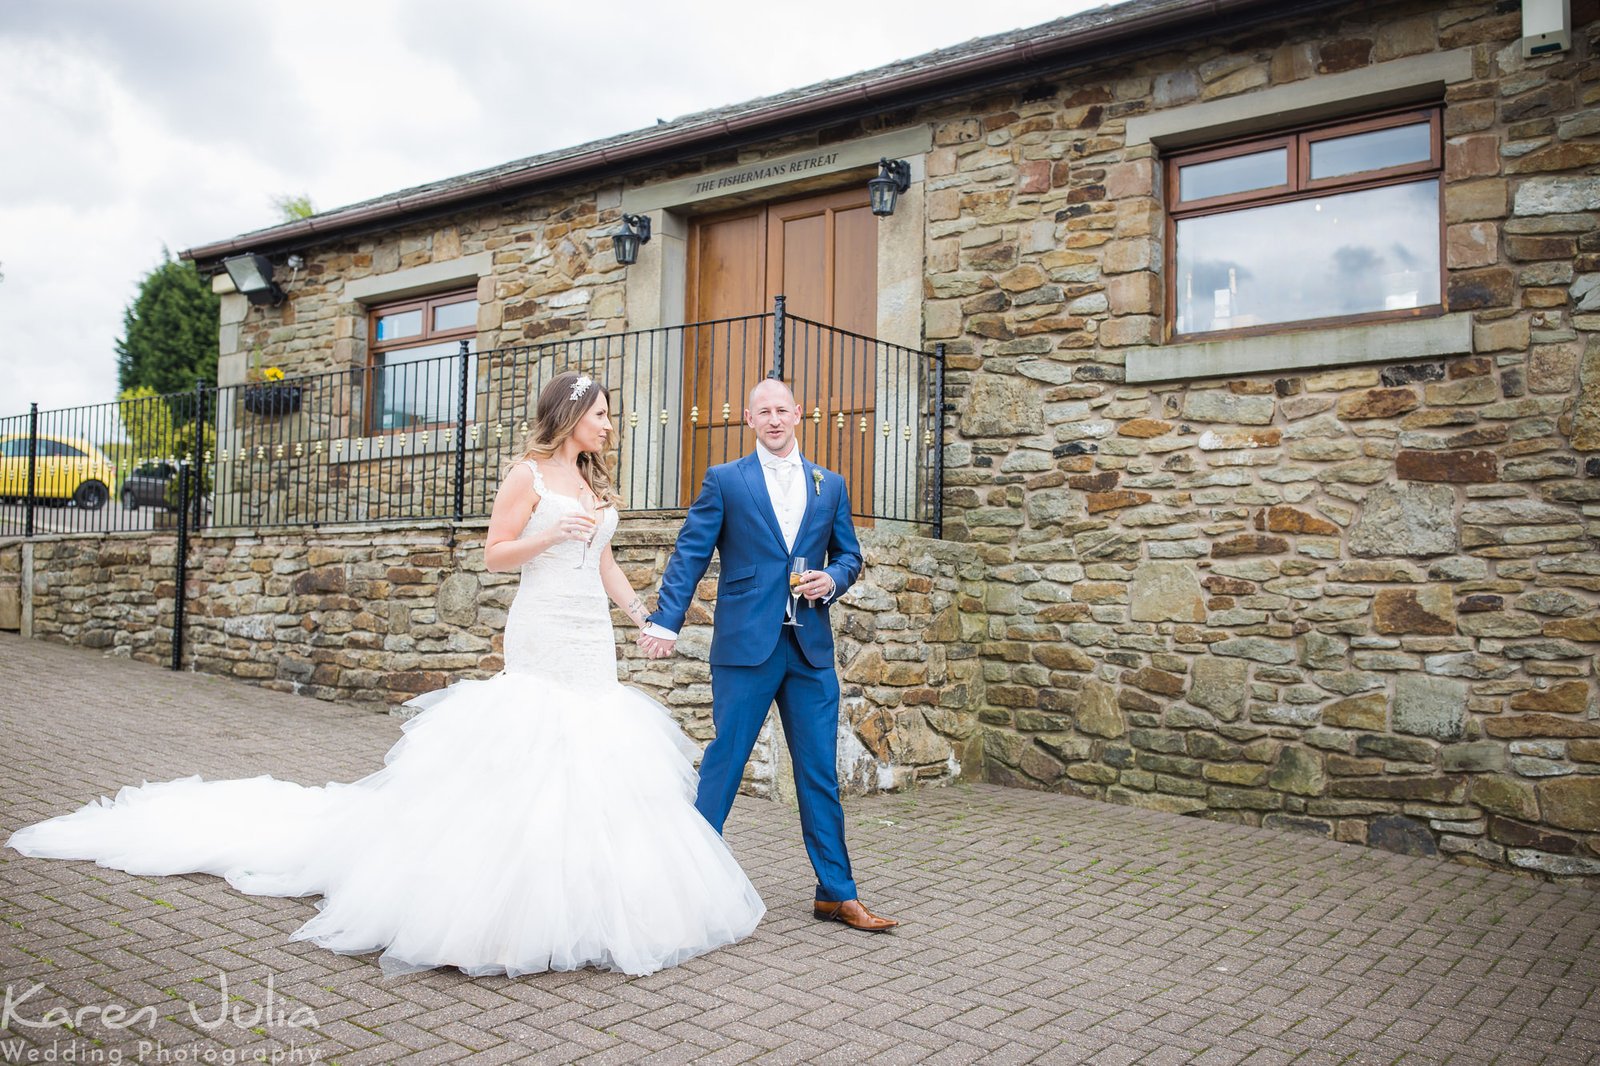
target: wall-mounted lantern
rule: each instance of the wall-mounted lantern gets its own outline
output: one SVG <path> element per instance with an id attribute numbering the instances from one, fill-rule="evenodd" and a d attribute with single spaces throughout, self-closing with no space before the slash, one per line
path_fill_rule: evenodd
<path id="1" fill-rule="evenodd" d="M 868 182 L 871 210 L 875 216 L 884 217 L 891 216 L 894 212 L 898 195 L 905 193 L 910 186 L 910 166 L 906 160 L 892 160 L 886 158 L 880 159 L 879 174 Z"/>
<path id="2" fill-rule="evenodd" d="M 640 245 L 649 242 L 651 235 L 651 221 L 648 216 L 636 214 L 624 214 L 622 218 L 623 228 L 612 235 L 615 258 L 620 265 L 627 266 L 636 263 Z"/>

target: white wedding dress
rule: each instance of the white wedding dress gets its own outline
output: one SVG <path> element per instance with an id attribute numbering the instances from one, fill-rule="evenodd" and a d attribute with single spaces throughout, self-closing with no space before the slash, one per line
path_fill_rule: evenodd
<path id="1" fill-rule="evenodd" d="M 198 776 L 122 788 L 115 797 L 16 831 L 6 844 L 29 856 L 83 860 L 141 875 L 214 873 L 245 894 L 320 897 L 317 914 L 291 935 L 346 955 L 378 951 L 386 974 L 454 966 L 471 975 L 518 974 L 596 966 L 639 976 L 749 936 L 765 912 L 764 904 L 723 841 L 694 808 L 696 749 L 657 701 L 617 681 L 614 631 L 596 563 L 618 524 L 616 509 L 607 508 L 581 569 L 582 543 L 564 541 L 526 563 L 505 630 L 505 671 L 489 679 L 463 681 L 411 701 L 422 712 L 405 722 L 381 769 L 352 783 L 307 787 L 268 776 L 207 782 Z M 545 488 L 534 465 L 540 499 L 521 536 L 548 528 L 580 504 Z"/>

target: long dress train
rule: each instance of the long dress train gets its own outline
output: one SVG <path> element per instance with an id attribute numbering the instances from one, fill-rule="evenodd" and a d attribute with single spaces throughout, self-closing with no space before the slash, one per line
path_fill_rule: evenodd
<path id="1" fill-rule="evenodd" d="M 659 703 L 616 679 L 615 638 L 596 563 L 616 528 L 617 512 L 608 507 L 581 568 L 582 544 L 561 543 L 525 564 L 505 630 L 505 670 L 491 679 L 462 681 L 410 701 L 421 712 L 406 722 L 380 769 L 356 781 L 308 787 L 266 776 L 205 782 L 199 775 L 136 786 L 13 833 L 6 844 L 27 856 L 93 860 L 100 865 L 143 875 L 214 873 L 245 894 L 319 897 L 318 913 L 291 935 L 346 955 L 378 951 L 385 974 L 454 966 L 471 975 L 518 974 L 596 966 L 638 976 L 749 936 L 766 908 L 720 837 L 694 808 L 696 750 Z M 576 500 L 546 490 L 532 463 L 540 500 L 521 535 L 530 537 L 580 506 Z"/>

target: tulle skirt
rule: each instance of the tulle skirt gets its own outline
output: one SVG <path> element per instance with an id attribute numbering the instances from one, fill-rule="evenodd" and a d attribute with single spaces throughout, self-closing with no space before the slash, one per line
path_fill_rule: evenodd
<path id="1" fill-rule="evenodd" d="M 693 807 L 696 750 L 657 701 L 621 684 L 575 687 L 535 675 L 504 673 L 484 681 L 463 681 L 412 701 L 422 712 L 408 721 L 381 769 L 353 783 L 308 787 L 271 777 L 206 781 L 198 776 L 122 788 L 115 796 L 15 832 L 6 844 L 29 856 L 93 860 L 100 865 L 143 875 L 214 873 L 245 894 L 319 897 L 318 913 L 291 935 L 346 955 L 378 952 L 385 974 L 452 966 L 472 975 L 519 974 L 594 966 L 640 976 L 750 935 L 766 908 L 722 840 Z"/>

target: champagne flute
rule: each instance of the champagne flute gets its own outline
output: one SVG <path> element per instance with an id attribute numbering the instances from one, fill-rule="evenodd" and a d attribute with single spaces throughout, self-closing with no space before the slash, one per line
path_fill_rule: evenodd
<path id="1" fill-rule="evenodd" d="M 583 514 L 594 523 L 589 536 L 584 540 L 580 558 L 574 569 L 583 569 L 586 564 L 588 551 L 598 527 L 598 501 L 590 490 L 583 488 L 575 498 Z"/>
<path id="2" fill-rule="evenodd" d="M 802 626 L 797 617 L 800 595 L 798 587 L 802 581 L 807 565 L 807 560 L 799 555 L 791 558 L 790 571 L 788 576 L 789 616 L 782 624 L 797 627 Z"/>

